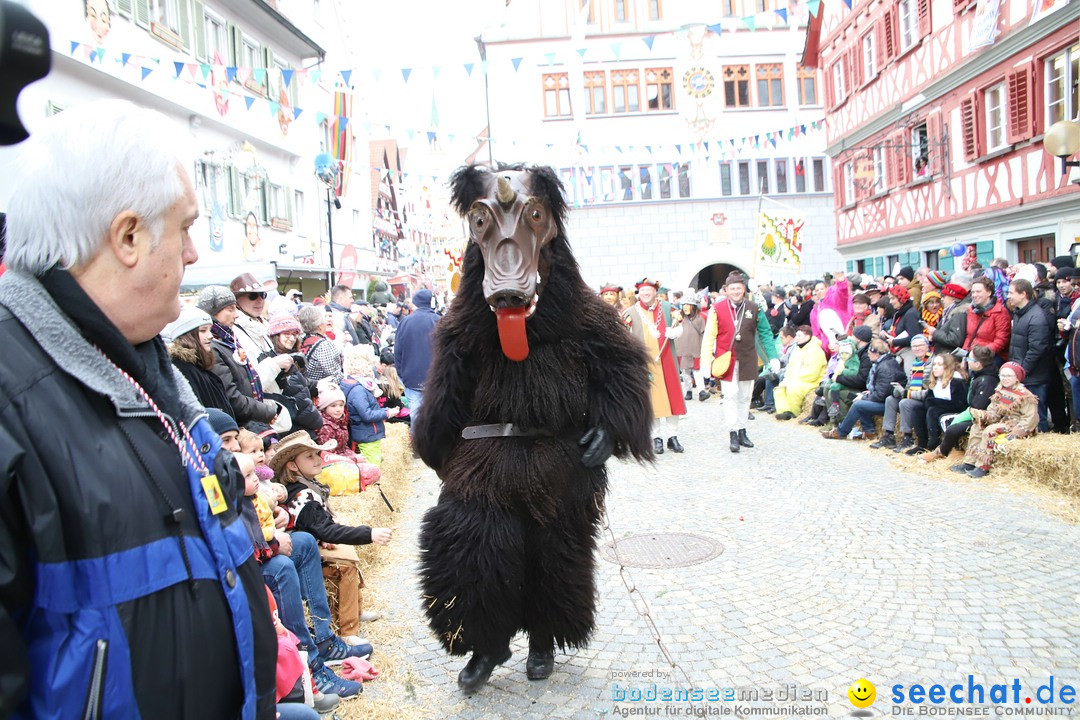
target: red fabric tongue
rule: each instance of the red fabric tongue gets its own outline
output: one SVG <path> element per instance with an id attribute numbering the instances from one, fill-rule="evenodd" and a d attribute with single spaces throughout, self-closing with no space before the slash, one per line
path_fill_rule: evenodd
<path id="1" fill-rule="evenodd" d="M 514 361 L 522 361 L 528 357 L 529 351 L 525 327 L 527 308 L 506 308 L 495 310 L 500 341 L 505 356 Z"/>

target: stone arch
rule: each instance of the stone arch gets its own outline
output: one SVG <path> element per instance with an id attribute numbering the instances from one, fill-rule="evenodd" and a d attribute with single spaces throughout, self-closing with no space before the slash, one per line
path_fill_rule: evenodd
<path id="1" fill-rule="evenodd" d="M 738 247 L 728 243 L 715 243 L 691 253 L 679 266 L 675 274 L 675 279 L 669 287 L 683 289 L 691 286 L 698 290 L 707 287 L 711 290 L 717 290 L 731 270 L 738 270 L 748 276 L 752 274 L 753 256 L 751 249 Z"/>

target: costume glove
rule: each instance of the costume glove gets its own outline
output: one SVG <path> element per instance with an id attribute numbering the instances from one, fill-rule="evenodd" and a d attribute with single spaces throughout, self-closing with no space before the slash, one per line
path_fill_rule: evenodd
<path id="1" fill-rule="evenodd" d="M 775 359 L 770 359 L 769 363 L 770 369 L 773 374 L 779 374 L 781 367 L 780 359 Z"/>
<path id="2" fill-rule="evenodd" d="M 579 445 L 585 448 L 583 452 L 582 462 L 585 467 L 597 467 L 602 466 L 614 451 L 614 441 L 602 427 L 597 426 L 586 431 L 579 441 Z"/>

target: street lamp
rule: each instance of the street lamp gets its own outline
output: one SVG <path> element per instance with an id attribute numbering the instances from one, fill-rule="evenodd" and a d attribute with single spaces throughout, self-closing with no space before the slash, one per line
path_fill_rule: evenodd
<path id="1" fill-rule="evenodd" d="M 1068 120 L 1062 120 L 1051 125 L 1045 132 L 1043 142 L 1044 150 L 1050 154 L 1061 159 L 1062 163 L 1062 174 L 1068 173 L 1068 167 L 1080 167 L 1080 161 L 1067 159 L 1080 151 L 1080 123 Z"/>
<path id="2" fill-rule="evenodd" d="M 326 185 L 327 227 L 329 245 L 330 287 L 334 287 L 334 256 L 331 208 L 341 209 L 341 203 L 334 193 L 338 175 L 340 171 L 340 162 L 330 154 L 325 152 L 317 155 L 315 159 L 316 175 L 320 181 Z"/>

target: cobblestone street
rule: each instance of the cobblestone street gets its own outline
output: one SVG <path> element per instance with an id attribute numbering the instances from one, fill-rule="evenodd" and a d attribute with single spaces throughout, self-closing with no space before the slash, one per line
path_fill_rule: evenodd
<path id="1" fill-rule="evenodd" d="M 652 615 L 671 656 L 697 687 L 810 691 L 824 700 L 799 704 L 831 718 L 851 715 L 847 686 L 863 676 L 877 686 L 877 701 L 866 714 L 890 715 L 893 684 L 966 684 L 969 673 L 987 688 L 1019 678 L 1030 695 L 1053 674 L 1058 684 L 1080 682 L 1080 571 L 1076 563 L 1080 529 L 1046 513 L 1030 493 L 982 485 L 955 476 L 936 479 L 897 471 L 889 453 L 874 453 L 861 444 L 825 441 L 808 429 L 761 414 L 748 427 L 757 448 L 732 455 L 726 438 L 713 430 L 720 421 L 720 402 L 715 400 L 692 404 L 679 432 L 686 454 L 664 453 L 653 467 L 609 462 L 611 492 L 608 507 L 615 537 L 688 533 L 703 539 L 698 545 L 723 552 L 697 565 L 651 569 L 631 568 L 628 573 L 652 608 Z M 425 625 L 416 584 L 415 545 L 420 517 L 438 496 L 438 478 L 417 461 L 416 495 L 405 511 L 394 541 L 405 544 L 409 561 L 394 568 L 397 604 L 383 621 L 408 628 L 397 645 L 385 649 L 415 696 L 408 699 L 444 718 L 543 717 L 598 718 L 635 710 L 687 716 L 686 702 L 614 702 L 613 694 L 631 687 L 686 688 L 684 676 L 667 665 L 612 562 L 599 558 L 598 628 L 588 649 L 556 656 L 555 672 L 548 681 L 527 682 L 524 671 L 528 643 L 520 637 L 513 643 L 514 657 L 471 699 L 460 695 L 455 678 L 465 659 L 447 657 Z M 698 711 L 717 715 L 751 707 L 796 707 L 790 703 L 702 702 Z M 364 695 L 384 699 L 393 685 L 373 683 Z"/>

